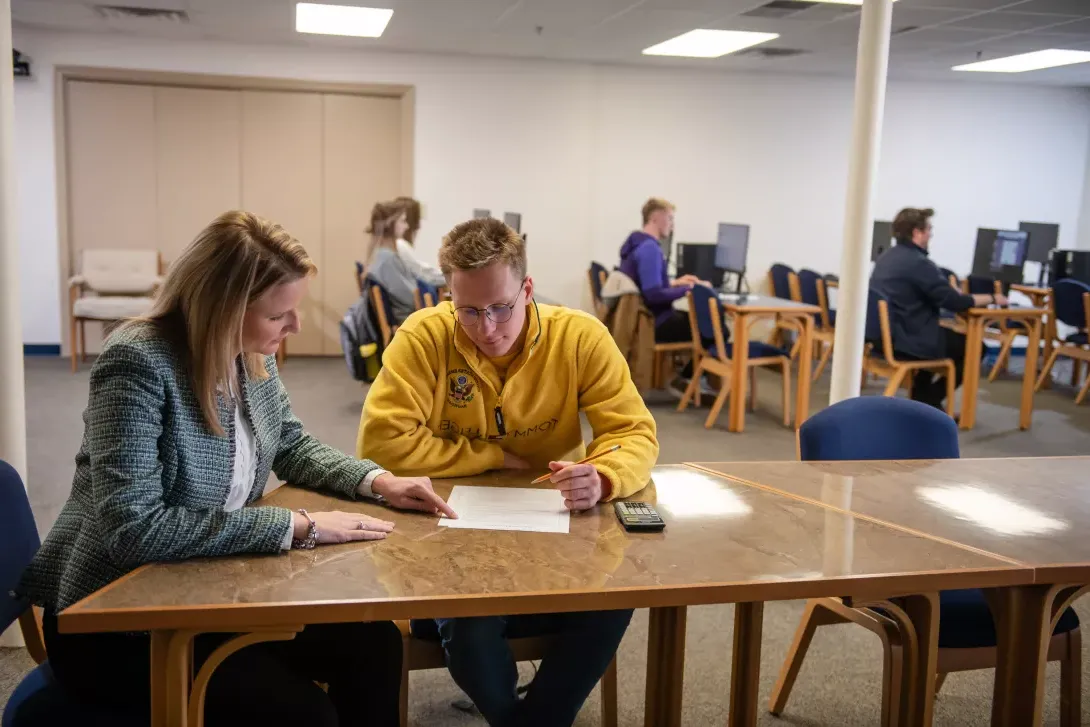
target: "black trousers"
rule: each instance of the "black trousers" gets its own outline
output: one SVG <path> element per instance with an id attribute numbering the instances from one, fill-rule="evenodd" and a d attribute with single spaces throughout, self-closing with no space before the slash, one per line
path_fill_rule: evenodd
<path id="1" fill-rule="evenodd" d="M 925 371 L 916 371 L 914 375 L 910 398 L 943 410 L 946 396 L 946 377 Z M 953 361 L 955 369 L 955 390 L 962 385 L 966 350 L 966 336 L 950 329 L 942 328 L 944 352 L 939 358 L 948 358 Z M 897 353 L 898 358 L 910 360 L 925 360 L 924 358 L 901 353 Z"/>
<path id="2" fill-rule="evenodd" d="M 688 342 L 692 340 L 692 333 L 688 314 L 674 310 L 670 317 L 655 326 L 655 343 L 673 343 Z M 686 379 L 691 378 L 693 373 L 693 362 L 689 360 L 680 375 Z M 702 339 L 702 344 L 705 348 L 714 345 L 714 339 Z M 725 329 L 724 334 L 724 342 L 729 341 L 729 334 Z"/>
<path id="3" fill-rule="evenodd" d="M 244 725 L 302 725 L 322 727 L 396 727 L 399 723 L 399 694 L 401 674 L 402 642 L 400 632 L 392 622 L 309 625 L 291 641 L 261 643 L 248 646 L 228 657 L 214 672 L 206 693 L 205 715 L 207 727 L 240 727 Z M 146 634 L 58 634 L 56 616 L 46 612 L 43 627 L 49 662 L 58 681 L 73 698 L 124 714 L 147 717 L 150 712 L 150 637 Z M 217 646 L 231 638 L 232 634 L 204 634 L 194 640 L 194 659 L 197 669 Z M 315 683 L 328 684 L 328 693 Z"/>

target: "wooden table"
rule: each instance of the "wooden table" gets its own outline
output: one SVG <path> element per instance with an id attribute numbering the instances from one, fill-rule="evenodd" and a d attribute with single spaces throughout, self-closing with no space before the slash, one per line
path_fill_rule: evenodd
<path id="1" fill-rule="evenodd" d="M 1019 429 L 1028 429 L 1032 422 L 1033 400 L 1042 330 L 1042 321 L 1047 311 L 1040 308 L 1009 307 L 1005 308 L 972 308 L 964 314 L 966 322 L 966 348 L 962 389 L 962 407 L 960 423 L 961 428 L 966 430 L 974 428 L 981 371 L 984 332 L 987 324 L 1002 321 L 1021 321 L 1025 326 L 1029 341 L 1027 346 L 1022 384 L 1019 421 Z"/>
<path id="2" fill-rule="evenodd" d="M 310 623 L 531 613 L 650 607 L 645 724 L 649 727 L 675 727 L 680 724 L 686 605 L 736 603 L 729 725 L 755 725 L 758 712 L 757 694 L 763 601 L 836 596 L 871 602 L 906 595 L 911 624 L 922 635 L 924 671 L 937 645 L 937 594 L 939 589 L 1007 586 L 1031 582 L 1032 571 L 1001 558 L 932 539 L 867 518 L 688 467 L 655 467 L 653 481 L 636 498 L 654 502 L 669 524 L 662 534 L 630 534 L 620 528 L 609 504 L 572 518 L 569 535 L 439 528 L 435 516 L 394 511 L 293 487 L 282 488 L 263 501 L 286 507 L 382 514 L 397 525 L 387 540 L 327 547 L 272 556 L 228 557 L 143 566 L 64 611 L 58 619 L 61 632 L 150 631 L 152 635 L 152 726 L 159 727 L 199 726 L 203 691 L 215 663 L 211 659 L 191 683 L 193 637 L 206 632 L 240 633 L 225 650 L 264 640 L 289 638 Z M 903 725 L 929 725 L 932 685 L 915 690 L 923 672 L 906 669 Z M 435 481 L 436 490 L 446 497 L 454 484 L 526 484 L 532 474 L 496 473 L 473 478 Z"/>
<path id="3" fill-rule="evenodd" d="M 732 335 L 732 346 L 731 393 L 729 401 L 728 430 L 732 432 L 743 432 L 745 421 L 746 385 L 749 338 L 749 327 L 755 320 L 770 316 L 775 317 L 778 322 L 785 319 L 795 321 L 799 324 L 799 367 L 794 425 L 797 430 L 808 416 L 813 355 L 813 336 L 814 316 L 820 314 L 821 309 L 816 306 L 771 296 L 742 294 L 720 294 L 719 298 L 724 310 L 733 318 Z M 688 311 L 688 298 L 680 298 L 673 304 L 677 310 Z"/>
<path id="4" fill-rule="evenodd" d="M 998 659 L 993 700 L 992 724 L 1004 727 L 1037 727 L 1042 721 L 1046 646 L 1057 616 L 1090 586 L 1090 477 L 1090 457 L 879 462 L 801 463 L 713 463 L 696 465 L 768 492 L 797 498 L 800 503 L 827 506 L 870 522 L 904 529 L 943 544 L 953 544 L 1033 570 L 1033 581 L 985 591 L 997 625 Z"/>

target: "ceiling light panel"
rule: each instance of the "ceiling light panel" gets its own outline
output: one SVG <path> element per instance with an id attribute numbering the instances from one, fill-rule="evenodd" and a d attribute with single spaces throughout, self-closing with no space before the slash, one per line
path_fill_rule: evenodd
<path id="1" fill-rule="evenodd" d="M 382 35 L 393 14 L 392 9 L 308 3 L 296 3 L 296 31 L 302 33 L 378 38 Z"/>
<path id="2" fill-rule="evenodd" d="M 1018 73 L 1081 63 L 1090 62 L 1090 51 L 1054 49 L 1047 49 L 1038 51 L 954 66 L 952 70 L 959 71 L 1008 73 Z"/>
<path id="3" fill-rule="evenodd" d="M 778 38 L 780 34 L 758 32 L 703 29 L 696 29 L 643 50 L 643 55 L 669 56 L 703 58 L 716 58 Z"/>

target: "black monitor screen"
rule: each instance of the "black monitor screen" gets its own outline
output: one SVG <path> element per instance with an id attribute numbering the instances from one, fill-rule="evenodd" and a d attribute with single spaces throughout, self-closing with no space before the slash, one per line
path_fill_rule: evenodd
<path id="1" fill-rule="evenodd" d="M 716 246 L 715 265 L 718 269 L 741 273 L 746 270 L 749 235 L 749 226 L 743 224 L 719 223 Z"/>
<path id="2" fill-rule="evenodd" d="M 716 289 L 722 285 L 724 271 L 715 264 L 716 250 L 716 245 L 699 243 L 677 243 L 677 276 L 691 274 L 702 280 L 709 281 Z"/>
<path id="3" fill-rule="evenodd" d="M 486 209 L 478 208 L 473 209 L 473 219 L 479 219 L 490 218 L 491 216 L 490 210 Z"/>
<path id="4" fill-rule="evenodd" d="M 893 245 L 893 230 L 892 223 L 888 221 L 874 221 L 872 232 L 872 241 L 871 262 L 875 261 Z"/>
<path id="5" fill-rule="evenodd" d="M 999 230 L 996 235 L 989 267 L 995 273 L 1007 267 L 1021 268 L 1025 262 L 1029 235 L 1026 231 L 1018 231 Z"/>
<path id="6" fill-rule="evenodd" d="M 517 232 L 521 232 L 521 213 L 504 212 L 504 223 L 513 229 Z"/>

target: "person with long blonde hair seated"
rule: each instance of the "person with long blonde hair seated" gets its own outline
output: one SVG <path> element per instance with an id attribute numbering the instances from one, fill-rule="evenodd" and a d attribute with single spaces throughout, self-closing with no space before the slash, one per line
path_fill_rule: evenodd
<path id="1" fill-rule="evenodd" d="M 302 245 L 277 225 L 245 212 L 231 211 L 216 218 L 172 264 L 150 315 L 123 325 L 110 336 L 92 370 L 84 433 L 70 497 L 22 580 L 20 590 L 45 609 L 43 626 L 50 665 L 62 687 L 77 700 L 145 718 L 150 708 L 150 639 L 147 633 L 61 634 L 57 627 L 57 613 L 143 564 L 212 556 L 283 553 L 294 548 L 386 538 L 394 523 L 356 513 L 292 511 L 281 507 L 251 506 L 261 497 L 270 473 L 295 485 L 323 489 L 348 499 L 380 497 L 391 484 L 398 488 L 392 504 L 439 511 L 446 507 L 423 478 L 398 478 L 367 459 L 357 459 L 322 444 L 305 431 L 293 411 L 273 356 L 282 340 L 300 330 L 299 306 L 316 269 Z M 228 657 L 211 676 L 204 710 L 209 727 L 255 724 L 296 724 L 329 727 L 397 725 L 402 641 L 398 629 L 390 622 L 309 625 L 292 641 L 254 644 Z M 194 655 L 197 666 L 231 635 L 207 634 L 195 638 Z"/>
<path id="2" fill-rule="evenodd" d="M 397 240 L 408 231 L 407 213 L 403 205 L 395 201 L 376 203 L 372 209 L 371 224 L 367 231 L 372 235 L 365 274 L 383 289 L 389 301 L 393 319 L 389 321 L 391 326 L 398 326 L 416 310 L 415 293 L 418 289 L 417 279 L 401 257 L 397 249 Z"/>
<path id="3" fill-rule="evenodd" d="M 396 240 L 396 248 L 399 255 L 411 273 L 418 279 L 430 286 L 438 288 L 446 285 L 445 277 L 439 268 L 420 259 L 415 250 L 416 238 L 420 230 L 422 215 L 422 207 L 420 202 L 412 197 L 402 196 L 395 199 L 395 203 L 399 204 L 405 209 L 407 228 L 403 235 Z"/>

